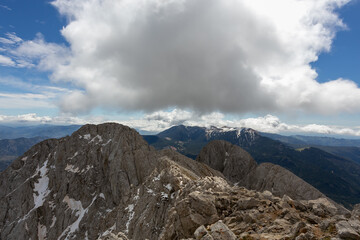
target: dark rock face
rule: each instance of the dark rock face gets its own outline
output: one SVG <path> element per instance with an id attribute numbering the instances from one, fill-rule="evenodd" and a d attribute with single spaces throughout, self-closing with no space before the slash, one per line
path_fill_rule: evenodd
<path id="1" fill-rule="evenodd" d="M 228 142 L 220 140 L 216 140 L 211 142 L 204 147 L 201 151 L 196 160 L 200 162 L 204 163 L 217 170 L 223 173 L 226 178 L 233 182 L 237 182 L 241 181 L 247 177 L 249 173 L 253 171 L 257 167 L 257 163 L 255 161 L 245 150 Z"/>
<path id="2" fill-rule="evenodd" d="M 280 197 L 286 194 L 292 198 L 307 200 L 326 197 L 316 189 L 289 171 L 277 165 L 269 163 L 263 163 L 258 165 L 252 157 L 244 149 L 225 141 L 217 140 L 211 142 L 202 149 L 196 160 L 203 163 L 207 164 L 211 167 L 223 173 L 225 177 L 232 182 L 250 189 L 261 191 L 267 190 Z"/>
<path id="3" fill-rule="evenodd" d="M 248 238 L 278 239 L 302 237 L 305 233 L 316 238 L 350 236 L 356 239 L 360 226 L 357 211 L 340 214 L 337 207 L 325 198 L 308 201 L 297 201 L 285 196 L 281 199 L 266 191 L 262 193 L 229 184 L 222 174 L 205 164 L 191 160 L 174 151 L 166 150 L 158 152 L 148 146 L 140 135 L 132 129 L 118 124 L 109 123 L 98 125 L 86 125 L 68 137 L 43 141 L 32 148 L 21 157 L 14 161 L 10 167 L 0 174 L 0 239 L 136 239 L 177 239 L 199 237 L 203 239 L 237 239 Z M 244 152 L 222 143 L 220 152 L 248 155 Z M 255 171 L 254 164 L 250 160 L 244 164 L 232 163 L 232 168 L 242 168 L 249 167 Z M 231 161 L 221 166 L 231 173 Z M 215 158 L 210 161 L 219 164 Z"/>

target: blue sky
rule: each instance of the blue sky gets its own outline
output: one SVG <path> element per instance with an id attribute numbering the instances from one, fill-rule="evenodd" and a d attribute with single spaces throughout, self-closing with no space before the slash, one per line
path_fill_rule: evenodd
<path id="1" fill-rule="evenodd" d="M 250 127 L 263 131 L 284 133 L 291 132 L 360 136 L 360 67 L 360 25 L 360 1 L 334 0 L 315 1 L 278 0 L 270 2 L 265 0 L 225 0 L 220 3 L 214 0 L 178 1 L 174 0 L 167 4 L 151 0 L 147 2 L 126 0 L 119 2 L 114 0 L 82 1 L 57 0 L 53 2 L 8 0 L 0 2 L 0 124 L 32 124 L 45 123 L 62 124 L 111 121 L 118 121 L 146 131 L 159 131 L 176 124 Z"/>

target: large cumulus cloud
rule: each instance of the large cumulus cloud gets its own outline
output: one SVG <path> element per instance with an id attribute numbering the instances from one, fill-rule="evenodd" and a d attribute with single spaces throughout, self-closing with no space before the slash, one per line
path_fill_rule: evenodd
<path id="1" fill-rule="evenodd" d="M 61 103 L 62 110 L 66 112 L 79 113 L 86 112 L 97 107 L 126 110 L 143 110 L 149 112 L 171 107 L 183 109 L 192 109 L 202 114 L 218 111 L 225 113 L 302 111 L 326 114 L 345 112 L 360 112 L 360 89 L 352 80 L 338 79 L 324 83 L 316 82 L 317 74 L 309 63 L 316 61 L 320 53 L 331 50 L 332 41 L 337 31 L 345 26 L 335 12 L 350 0 L 220 0 L 80 0 L 57 0 L 52 3 L 68 19 L 68 23 L 62 30 L 62 34 L 69 43 L 70 51 L 65 60 L 47 67 L 51 69 L 53 80 L 71 82 L 80 89 L 64 97 Z"/>

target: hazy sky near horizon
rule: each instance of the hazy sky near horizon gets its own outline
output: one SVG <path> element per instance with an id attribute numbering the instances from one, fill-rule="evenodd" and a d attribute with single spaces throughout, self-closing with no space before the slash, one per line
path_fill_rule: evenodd
<path id="1" fill-rule="evenodd" d="M 262 131 L 277 132 L 297 132 L 352 135 L 360 136 L 360 51 L 359 0 L 222 0 L 120 0 L 78 0 L 34 1 L 4 0 L 0 2 L 0 124 L 17 123 L 52 123 L 59 124 L 112 121 L 119 121 L 143 130 L 158 131 L 177 124 L 251 127 Z"/>

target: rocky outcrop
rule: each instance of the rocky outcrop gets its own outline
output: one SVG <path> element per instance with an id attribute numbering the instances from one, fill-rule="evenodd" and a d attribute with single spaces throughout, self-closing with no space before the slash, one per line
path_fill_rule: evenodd
<path id="1" fill-rule="evenodd" d="M 139 134 L 133 129 L 117 124 L 108 123 L 99 125 L 86 125 L 68 137 L 60 139 L 51 139 L 39 143 L 19 158 L 6 170 L 0 174 L 0 239 L 111 239 L 115 240 L 142 239 L 229 239 L 304 239 L 330 237 L 355 237 L 359 232 L 360 223 L 355 211 L 352 216 L 349 211 L 339 214 L 338 207 L 323 199 L 308 201 L 298 201 L 286 196 L 280 198 L 267 191 L 259 192 L 230 184 L 219 171 L 212 169 L 206 164 L 194 161 L 171 150 L 157 151 L 147 145 Z M 242 166 L 253 166 L 250 162 Z"/>
<path id="2" fill-rule="evenodd" d="M 211 142 L 202 149 L 196 160 L 203 163 L 207 164 L 211 167 L 223 173 L 226 178 L 240 186 L 259 191 L 270 191 L 277 196 L 282 196 L 286 194 L 294 199 L 303 199 L 307 200 L 321 198 L 325 197 L 322 193 L 291 172 L 277 165 L 269 163 L 265 163 L 258 165 L 252 157 L 246 151 L 239 147 L 228 142 L 220 140 L 216 140 Z"/>
<path id="3" fill-rule="evenodd" d="M 193 161 L 175 152 L 169 151 L 158 152 L 148 145 L 134 129 L 117 124 L 104 124 L 100 125 L 86 125 L 70 136 L 60 139 L 52 139 L 43 141 L 32 148 L 21 157 L 14 161 L 12 165 L 0 175 L 0 239 L 83 239 L 87 238 L 94 239 L 114 231 L 119 231 L 135 239 L 142 239 L 142 235 L 150 239 L 157 239 L 165 223 L 166 214 L 175 193 L 184 184 L 206 176 L 222 176 L 222 174 L 201 163 Z"/>

